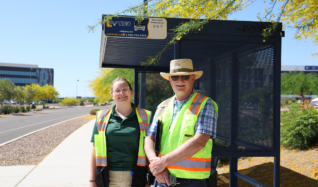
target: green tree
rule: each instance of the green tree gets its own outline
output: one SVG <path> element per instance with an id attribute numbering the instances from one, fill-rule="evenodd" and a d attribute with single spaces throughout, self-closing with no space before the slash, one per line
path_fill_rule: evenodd
<path id="1" fill-rule="evenodd" d="M 40 88 L 42 87 L 38 84 L 31 84 L 32 89 L 35 91 L 35 95 L 33 99 L 36 101 L 38 101 L 44 98 L 45 97 L 44 94 L 46 94 L 42 91 L 44 90 Z"/>
<path id="2" fill-rule="evenodd" d="M 167 80 L 163 79 L 159 73 L 147 73 L 146 76 L 146 104 L 145 108 L 148 110 L 152 111 L 153 115 L 154 114 L 158 105 L 164 100 L 172 96 L 173 96 L 173 91 L 171 87 L 170 82 Z"/>
<path id="3" fill-rule="evenodd" d="M 97 102 L 104 103 L 110 99 L 111 98 L 110 91 L 110 84 L 108 83 L 101 84 L 101 80 L 106 79 L 106 78 L 112 69 L 108 68 L 105 69 L 99 69 L 99 70 L 96 77 L 92 80 L 87 82 L 90 84 L 87 86 L 91 89 L 95 96 L 95 101 Z"/>
<path id="4" fill-rule="evenodd" d="M 43 90 L 43 99 L 47 100 L 51 99 L 55 99 L 59 94 L 53 86 L 47 84 L 44 86 L 40 88 Z"/>
<path id="5" fill-rule="evenodd" d="M 27 85 L 23 87 L 23 89 L 25 93 L 25 99 L 27 103 L 31 104 L 31 102 L 35 100 L 36 92 L 36 91 L 32 86 L 28 85 Z"/>
<path id="6" fill-rule="evenodd" d="M 89 83 L 88 87 L 94 92 L 95 97 L 95 101 L 97 101 L 100 103 L 104 103 L 107 101 L 111 99 L 110 90 L 111 84 L 113 80 L 114 80 L 118 77 L 122 77 L 127 79 L 131 84 L 132 88 L 134 87 L 134 70 L 132 69 L 127 69 L 117 68 L 111 69 L 108 68 L 104 69 L 100 69 L 97 76 L 92 80 L 87 82 Z"/>
<path id="7" fill-rule="evenodd" d="M 14 98 L 15 96 L 15 84 L 13 83 L 8 79 L 0 79 L 0 102 L 2 106 L 5 99 L 6 100 L 10 100 Z"/>
<path id="8" fill-rule="evenodd" d="M 303 105 L 306 99 L 305 96 L 307 94 L 317 94 L 318 92 L 318 75 L 316 74 L 306 74 L 303 72 L 292 71 L 288 73 L 283 73 L 281 76 L 281 93 L 284 94 L 293 94 L 302 96 L 303 103 Z"/>
<path id="9" fill-rule="evenodd" d="M 15 87 L 14 91 L 15 93 L 13 98 L 17 101 L 21 102 L 20 103 L 20 104 L 24 101 L 26 97 L 26 93 L 22 90 L 20 86 L 16 86 L 18 87 Z"/>

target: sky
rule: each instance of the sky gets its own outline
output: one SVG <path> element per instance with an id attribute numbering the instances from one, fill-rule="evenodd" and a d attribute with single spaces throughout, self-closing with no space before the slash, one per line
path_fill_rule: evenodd
<path id="1" fill-rule="evenodd" d="M 77 91 L 77 96 L 94 96 L 87 86 L 89 80 L 93 80 L 97 74 L 99 66 L 100 47 L 101 39 L 101 26 L 97 26 L 94 33 L 88 33 L 87 26 L 91 26 L 98 22 L 101 18 L 102 14 L 114 14 L 125 9 L 130 6 L 143 2 L 142 0 L 118 0 L 114 1 L 104 0 L 75 0 L 45 0 L 31 0 L 27 1 L 23 0 L 9 0 L 11 1 L 0 0 L 0 62 L 8 63 L 31 64 L 37 65 L 42 68 L 54 68 L 54 86 L 60 94 L 60 97 L 74 97 Z M 318 65 L 318 57 L 312 59 L 310 53 L 318 52 L 318 46 L 315 46 L 309 39 L 305 42 L 294 39 L 295 30 L 288 28 L 285 31 L 285 36 L 282 40 L 282 61 L 283 65 Z M 262 1 L 258 1 L 255 6 L 251 6 L 239 13 L 235 13 L 229 17 L 229 20 L 257 21 L 256 15 L 259 12 L 263 13 L 267 5 L 263 4 Z"/>

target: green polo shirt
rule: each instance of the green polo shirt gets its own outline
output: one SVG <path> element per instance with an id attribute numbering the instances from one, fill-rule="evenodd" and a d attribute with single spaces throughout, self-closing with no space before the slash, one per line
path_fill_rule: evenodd
<path id="1" fill-rule="evenodd" d="M 140 133 L 139 125 L 136 113 L 136 107 L 132 103 L 133 111 L 123 120 L 118 114 L 114 112 L 116 105 L 112 106 L 112 111 L 109 122 L 106 129 L 107 154 L 108 165 L 110 170 L 117 171 L 132 171 L 136 165 L 137 160 L 138 156 L 139 137 Z M 99 133 L 95 121 L 91 142 L 94 142 L 94 135 Z"/>

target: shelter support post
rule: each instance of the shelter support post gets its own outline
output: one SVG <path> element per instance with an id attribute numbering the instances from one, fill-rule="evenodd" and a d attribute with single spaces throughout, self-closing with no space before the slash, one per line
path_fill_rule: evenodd
<path id="1" fill-rule="evenodd" d="M 209 92 L 211 98 L 214 100 L 216 99 L 216 70 L 214 61 L 211 59 L 209 59 L 208 62 L 211 70 L 209 71 L 211 72 L 209 76 L 210 81 L 211 79 L 211 84 Z"/>
<path id="2" fill-rule="evenodd" d="M 180 57 L 180 41 L 177 40 L 175 44 L 174 45 L 174 59 L 179 59 Z"/>
<path id="3" fill-rule="evenodd" d="M 230 181 L 229 184 L 230 187 L 237 187 L 237 177 L 236 175 L 237 171 L 238 157 L 230 157 L 230 166 L 229 181 Z"/>
<path id="4" fill-rule="evenodd" d="M 141 108 L 145 108 L 146 94 L 146 74 L 145 72 L 141 72 L 140 75 L 140 82 L 139 97 L 139 107 Z"/>
<path id="5" fill-rule="evenodd" d="M 138 71 L 137 73 L 136 69 L 134 69 L 134 89 L 133 87 L 134 91 L 134 103 L 137 108 L 138 102 L 139 104 L 138 97 Z"/>
<path id="6" fill-rule="evenodd" d="M 231 132 L 230 143 L 230 147 L 232 150 L 236 150 L 237 146 L 235 142 L 237 140 L 238 132 L 238 123 L 239 119 L 238 112 L 239 89 L 239 61 L 236 52 L 232 53 L 231 74 L 232 89 L 231 92 Z M 237 168 L 238 158 L 236 157 L 231 157 L 230 160 L 230 187 L 237 187 L 237 178 L 235 174 L 237 173 Z"/>
<path id="7" fill-rule="evenodd" d="M 277 187 L 281 186 L 280 185 L 280 155 L 276 156 L 274 158 L 274 176 L 273 174 L 274 178 L 274 185 L 272 186 Z"/>
<path id="8" fill-rule="evenodd" d="M 280 185 L 280 105 L 281 85 L 281 36 L 279 40 L 278 40 L 274 50 L 274 59 L 277 64 L 274 68 L 274 81 L 273 79 L 274 89 L 273 97 L 274 99 L 274 104 L 273 111 L 274 109 L 273 117 L 274 129 L 273 127 L 274 143 L 275 154 L 274 161 L 274 182 L 273 186 L 275 187 L 279 187 Z"/>

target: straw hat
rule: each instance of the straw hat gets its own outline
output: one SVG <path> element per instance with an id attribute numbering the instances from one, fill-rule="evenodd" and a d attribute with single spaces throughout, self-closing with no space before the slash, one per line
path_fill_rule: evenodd
<path id="1" fill-rule="evenodd" d="M 195 79 L 197 79 L 201 77 L 203 73 L 203 71 L 193 71 L 193 64 L 191 59 L 175 59 L 177 60 L 172 60 L 170 63 L 170 73 L 168 73 L 160 72 L 160 74 L 164 79 L 169 80 L 169 76 L 186 75 L 190 75 L 194 74 L 195 75 Z"/>

